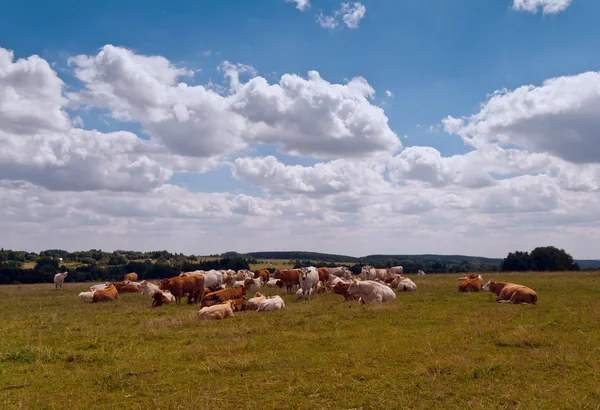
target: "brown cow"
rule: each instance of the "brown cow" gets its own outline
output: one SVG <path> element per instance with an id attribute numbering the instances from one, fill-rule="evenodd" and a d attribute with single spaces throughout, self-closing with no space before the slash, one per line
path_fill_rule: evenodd
<path id="1" fill-rule="evenodd" d="M 134 284 L 119 282 L 114 282 L 113 284 L 117 290 L 118 293 L 139 293 L 140 289 L 138 285 Z"/>
<path id="2" fill-rule="evenodd" d="M 177 305 L 179 304 L 181 298 L 184 294 L 188 294 L 188 303 L 196 303 L 203 299 L 204 293 L 204 289 L 205 279 L 203 275 L 194 275 L 196 276 L 184 277 L 177 276 L 175 277 L 163 279 L 160 284 L 160 289 L 164 290 L 168 290 L 175 296 Z"/>
<path id="3" fill-rule="evenodd" d="M 152 295 L 153 300 L 152 305 L 152 307 L 158 307 L 169 303 L 169 300 L 166 296 L 165 297 L 161 291 L 155 291 Z"/>
<path id="4" fill-rule="evenodd" d="M 347 301 L 358 300 L 360 296 L 348 295 L 347 291 L 350 285 L 350 283 L 341 282 L 337 282 L 332 288 L 332 292 L 338 294 L 343 295 L 345 300 Z"/>
<path id="5" fill-rule="evenodd" d="M 138 280 L 138 276 L 137 273 L 133 272 L 125 275 L 124 278 L 125 281 L 129 280 L 130 281 L 135 282 Z"/>
<path id="6" fill-rule="evenodd" d="M 281 279 L 286 288 L 286 293 L 290 293 L 292 290 L 292 286 L 296 285 L 300 286 L 300 277 L 301 271 L 297 269 L 293 269 L 289 270 L 287 269 L 276 271 L 281 273 Z"/>
<path id="7" fill-rule="evenodd" d="M 458 288 L 458 292 L 480 292 L 482 288 L 483 284 L 481 277 L 478 275 L 471 274 L 468 279 L 464 279 L 460 281 Z"/>
<path id="8" fill-rule="evenodd" d="M 497 295 L 496 302 L 504 303 L 523 304 L 537 304 L 537 293 L 530 288 L 525 286 L 507 282 L 497 282 L 490 280 L 483 288 L 484 291 L 489 291 L 494 293 Z"/>
<path id="9" fill-rule="evenodd" d="M 263 279 L 263 283 L 265 284 L 269 281 L 270 275 L 269 271 L 265 269 L 261 270 L 255 270 L 254 273 L 254 277 L 255 279 L 259 278 L 259 277 Z"/>
<path id="10" fill-rule="evenodd" d="M 118 299 L 118 292 L 115 286 L 110 284 L 104 289 L 96 291 L 93 296 L 92 303 L 101 302 L 106 302 L 113 301 Z"/>
<path id="11" fill-rule="evenodd" d="M 318 268 L 319 280 L 320 281 L 324 283 L 326 283 L 329 279 L 329 274 L 330 276 L 329 269 L 330 268 L 323 267 L 322 268 Z"/>
<path id="12" fill-rule="evenodd" d="M 201 303 L 202 307 L 215 305 L 216 304 L 222 303 L 228 300 L 239 299 L 243 299 L 247 289 L 243 286 L 236 286 L 236 287 L 228 289 L 210 293 L 204 296 Z"/>

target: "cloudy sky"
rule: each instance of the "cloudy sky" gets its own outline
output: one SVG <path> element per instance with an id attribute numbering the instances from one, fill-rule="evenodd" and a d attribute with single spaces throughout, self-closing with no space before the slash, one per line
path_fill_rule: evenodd
<path id="1" fill-rule="evenodd" d="M 600 48 L 599 1 L 593 0 L 365 0 L 347 3 L 336 0 L 104 1 L 89 5 L 80 1 L 53 2 L 24 0 L 6 4 L 0 16 L 0 217 L 0 246 L 15 249 L 158 249 L 199 254 L 228 251 L 303 250 L 362 255 L 373 253 L 441 253 L 502 257 L 511 251 L 555 244 L 579 258 L 599 258 L 600 206 Z"/>

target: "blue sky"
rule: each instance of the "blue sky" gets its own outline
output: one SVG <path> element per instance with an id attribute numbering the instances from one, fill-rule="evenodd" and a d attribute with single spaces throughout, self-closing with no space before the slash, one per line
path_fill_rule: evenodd
<path id="1" fill-rule="evenodd" d="M 599 70 L 600 63 L 597 40 L 600 36 L 600 27 L 595 21 L 600 12 L 600 3 L 592 0 L 575 0 L 561 12 L 549 14 L 518 11 L 513 8 L 513 0 L 361 0 L 367 12 L 357 28 L 351 29 L 340 23 L 334 30 L 320 27 L 316 20 L 317 13 L 331 14 L 340 7 L 341 0 L 312 0 L 310 9 L 300 11 L 293 3 L 282 0 L 162 1 L 106 1 L 91 3 L 76 1 L 49 2 L 24 0 L 6 3 L 0 16 L 0 47 L 14 51 L 14 60 L 37 54 L 51 64 L 57 75 L 67 86 L 63 93 L 81 91 L 86 85 L 66 60 L 77 55 L 95 56 L 106 44 L 130 50 L 137 55 L 165 57 L 174 66 L 196 71 L 194 77 L 183 79 L 191 86 L 212 83 L 228 88 L 229 83 L 217 67 L 225 61 L 250 65 L 271 84 L 277 83 L 283 74 L 295 74 L 304 78 L 314 69 L 329 83 L 344 84 L 353 77 L 362 76 L 377 93 L 370 103 L 384 110 L 389 126 L 405 147 L 416 147 L 417 158 L 429 146 L 440 152 L 441 163 L 454 154 L 461 157 L 449 165 L 436 165 L 436 171 L 446 175 L 434 177 L 448 180 L 453 172 L 464 173 L 469 159 L 463 155 L 482 148 L 467 143 L 465 135 L 474 131 L 467 127 L 455 132 L 442 124 L 442 119 L 450 116 L 458 118 L 477 114 L 494 91 L 532 85 L 539 89 L 547 79 Z M 297 154 L 259 143 L 233 155 L 208 172 L 175 172 L 167 181 L 193 192 L 245 194 L 255 198 L 273 197 L 275 189 L 250 177 L 233 178 L 231 164 L 238 154 L 250 157 L 275 156 L 284 167 L 301 166 L 300 173 L 328 160 L 309 154 Z M 81 116 L 87 130 L 96 129 L 102 132 L 129 131 L 146 140 L 150 138 L 141 120 L 119 121 L 111 117 L 111 109 L 92 104 L 82 109 L 60 108 L 71 117 Z M 486 175 L 497 181 L 512 181 L 514 176 L 543 174 L 545 169 L 499 169 L 495 166 Z M 532 141 L 518 143 L 516 133 L 502 147 L 564 158 L 550 148 L 538 149 Z M 410 178 L 423 170 L 405 168 L 397 186 L 406 187 Z M 288 200 L 295 194 L 281 188 L 279 201 Z M 241 75 L 242 82 L 248 81 L 253 75 Z M 459 171 L 444 170 L 455 165 Z M 386 90 L 392 91 L 393 97 L 386 96 Z M 429 178 L 419 173 L 418 180 Z"/>

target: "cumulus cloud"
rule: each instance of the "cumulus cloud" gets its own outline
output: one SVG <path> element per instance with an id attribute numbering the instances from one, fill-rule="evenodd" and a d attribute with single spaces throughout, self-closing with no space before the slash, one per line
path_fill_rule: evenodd
<path id="1" fill-rule="evenodd" d="M 547 152 L 568 161 L 576 163 L 596 163 L 600 161 L 600 146 L 597 142 L 597 132 L 600 127 L 600 117 L 596 114 L 600 106 L 600 72 L 587 72 L 578 75 L 558 77 L 546 80 L 541 86 L 523 86 L 511 91 L 507 90 L 496 91 L 481 107 L 479 112 L 471 116 L 459 118 L 447 117 L 443 122 L 446 131 L 461 136 L 468 144 L 477 147 L 493 142 L 515 145 L 533 152 Z"/>
<path id="2" fill-rule="evenodd" d="M 393 98 L 393 94 L 390 90 L 386 90 L 385 92 L 386 96 L 391 98 L 392 96 Z"/>
<path id="3" fill-rule="evenodd" d="M 518 11 L 522 11 L 532 13 L 537 13 L 541 9 L 543 14 L 555 14 L 563 11 L 567 9 L 571 4 L 573 0 L 513 0 L 513 9 Z"/>
<path id="4" fill-rule="evenodd" d="M 401 146 L 397 137 L 390 128 L 384 111 L 370 102 L 375 92 L 364 78 L 357 77 L 345 84 L 332 84 L 321 78 L 317 71 L 309 71 L 307 80 L 295 74 L 284 74 L 278 84 L 269 84 L 265 78 L 256 75 L 251 66 L 226 62 L 220 67 L 230 82 L 230 95 L 223 96 L 203 86 L 191 86 L 175 81 L 181 76 L 189 75 L 188 71 L 175 67 L 162 57 L 140 56 L 129 50 L 105 45 L 96 56 L 79 56 L 70 60 L 77 76 L 85 85 L 85 91 L 69 94 L 72 100 L 82 104 L 108 109 L 116 119 L 139 122 L 151 136 L 177 154 L 209 158 L 234 153 L 247 148 L 250 143 L 275 144 L 282 152 L 294 155 L 312 155 L 320 157 L 368 155 L 373 152 L 394 150 Z M 243 84 L 240 80 L 241 72 L 254 77 Z"/>
<path id="5" fill-rule="evenodd" d="M 287 2 L 294 3 L 296 4 L 296 8 L 302 11 L 304 11 L 310 8 L 310 1 L 308 0 L 284 0 Z"/>

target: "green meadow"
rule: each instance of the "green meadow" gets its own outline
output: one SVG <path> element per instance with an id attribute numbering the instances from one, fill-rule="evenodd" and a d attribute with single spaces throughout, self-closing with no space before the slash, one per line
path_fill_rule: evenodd
<path id="1" fill-rule="evenodd" d="M 282 293 L 287 308 L 276 312 L 237 312 L 233 318 L 215 322 L 199 322 L 196 315 L 200 305 L 170 305 L 152 309 L 149 295 L 124 294 L 115 303 L 93 304 L 76 299 L 79 292 L 88 290 L 90 283 L 66 283 L 62 290 L 54 290 L 54 284 L 0 286 L 0 408 L 29 409 L 425 409 L 600 409 L 600 275 L 596 272 L 560 273 L 482 274 L 484 280 L 512 281 L 531 287 L 538 293 L 538 305 L 512 305 L 495 303 L 492 293 L 457 293 L 458 275 L 410 276 L 419 288 L 414 294 L 398 294 L 396 301 L 368 307 L 345 301 L 337 294 L 324 294 L 305 302 L 276 289 L 264 293 Z"/>

